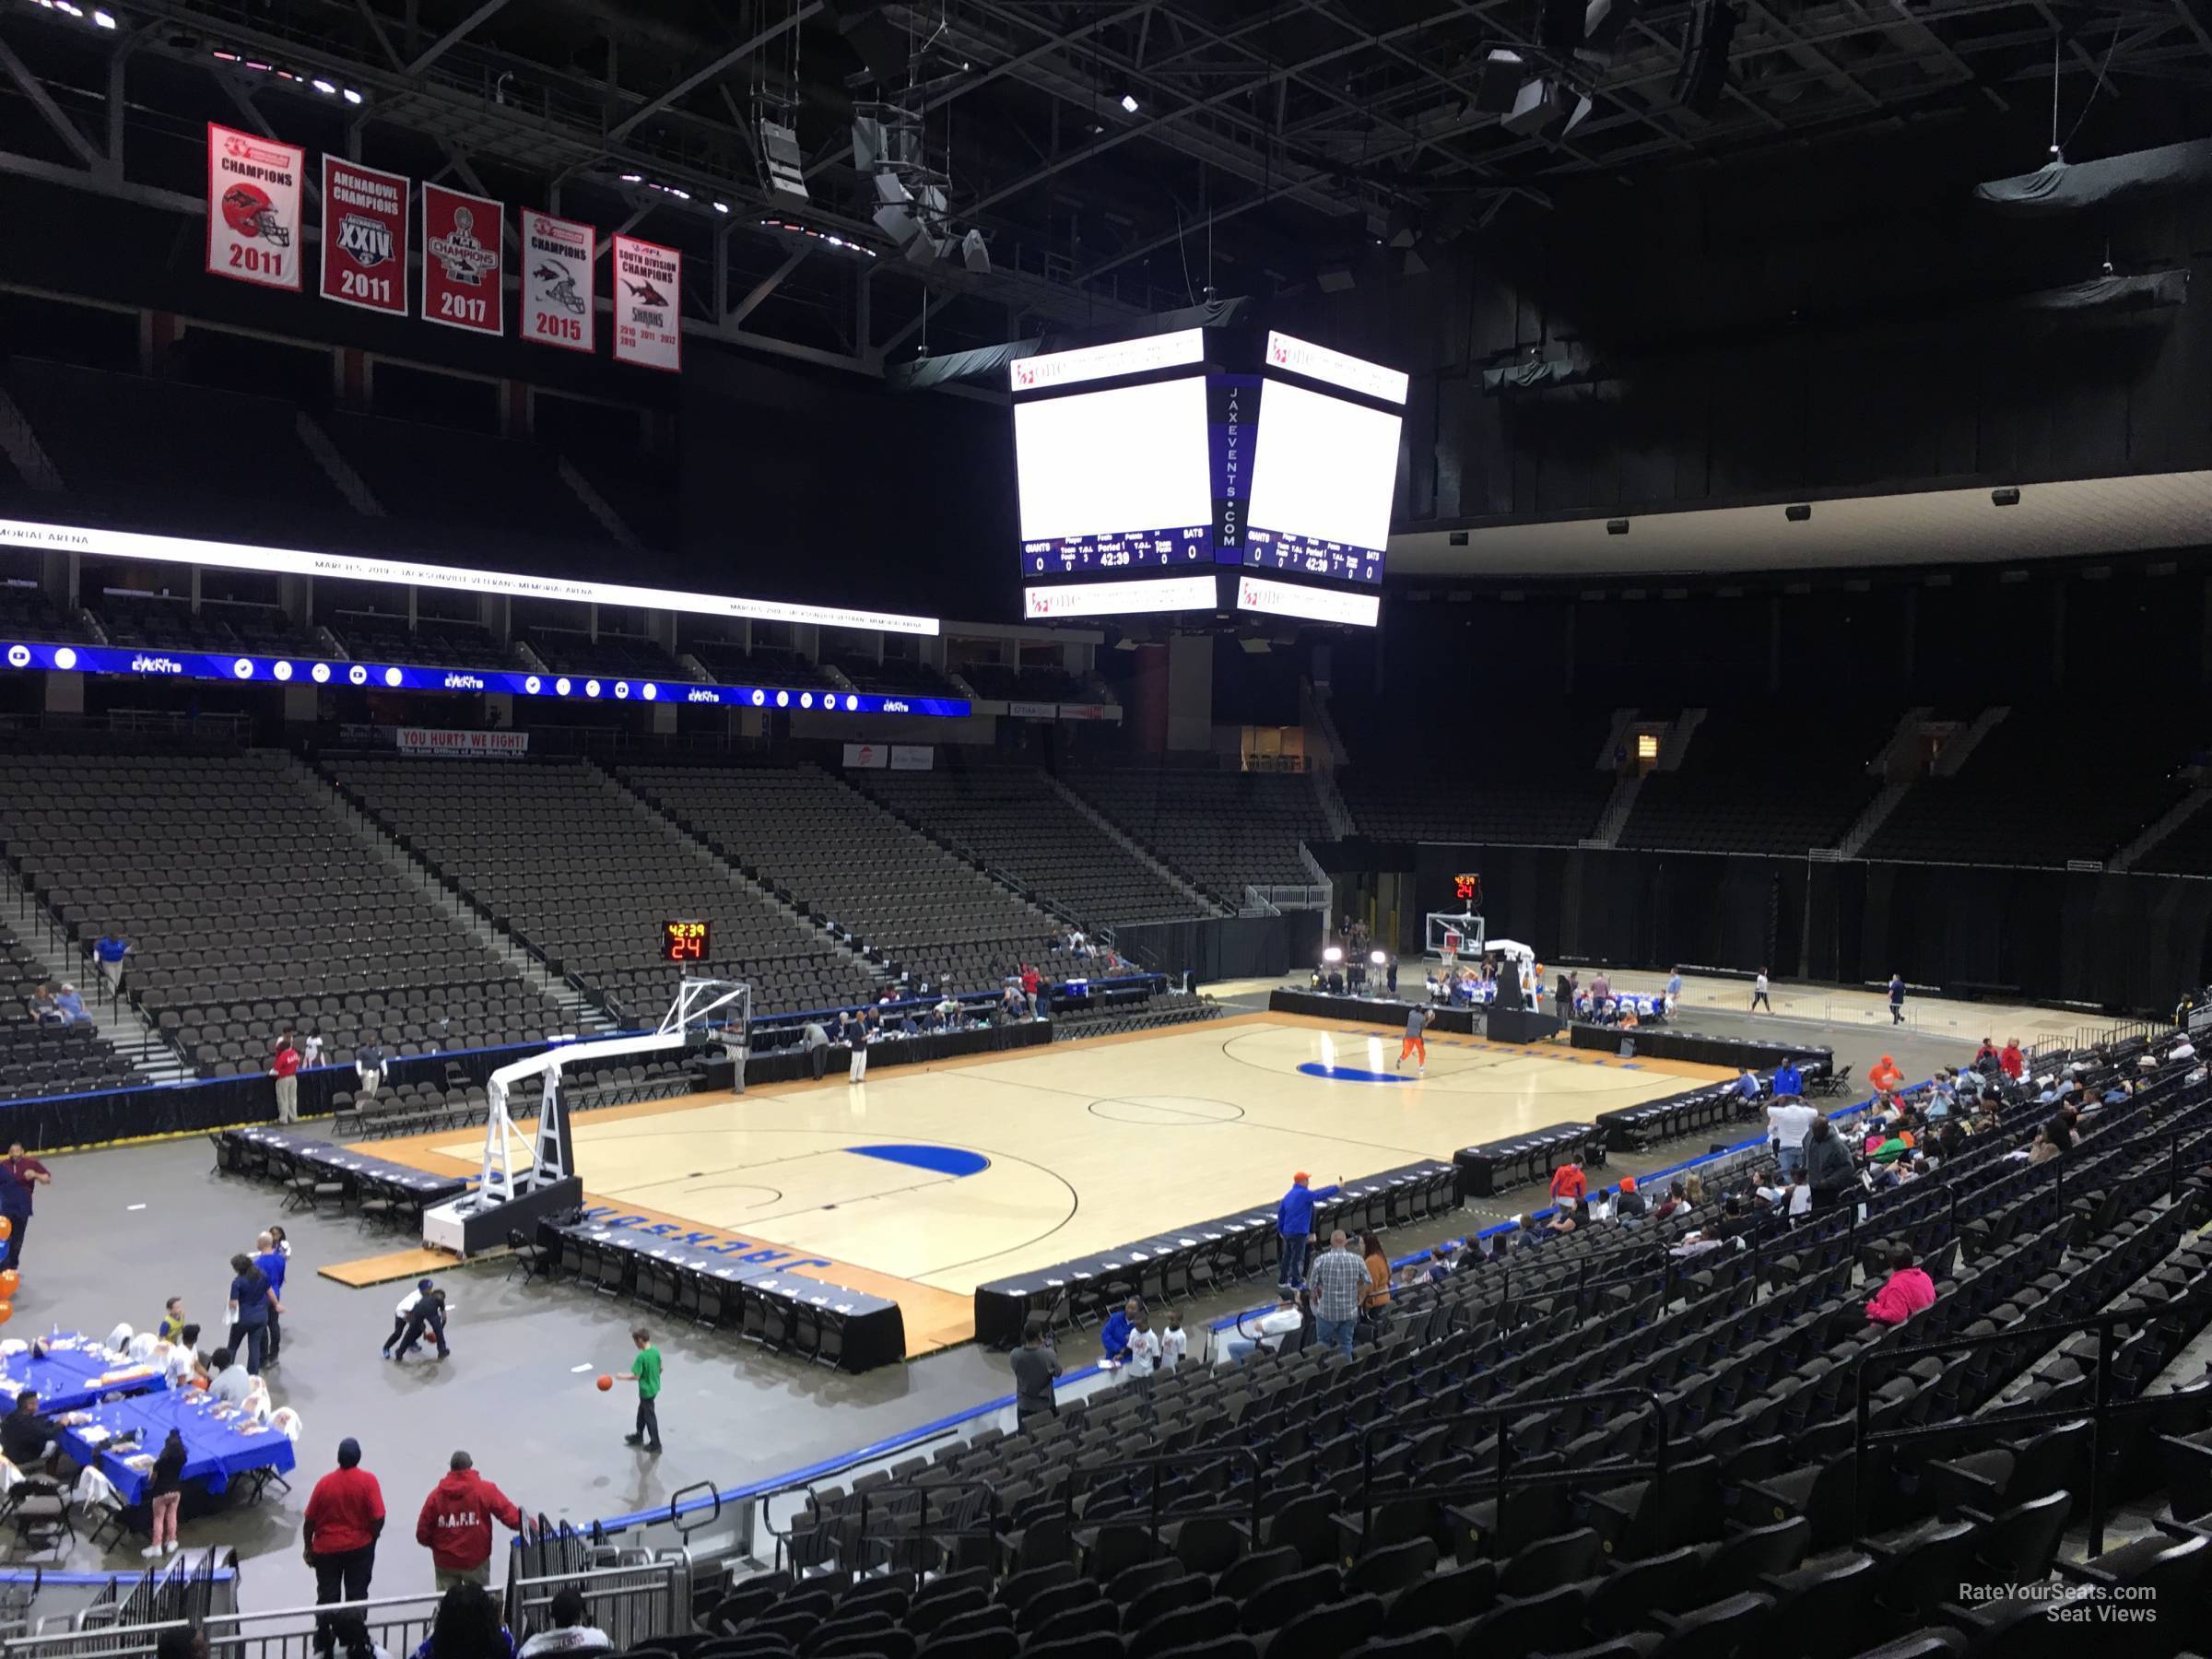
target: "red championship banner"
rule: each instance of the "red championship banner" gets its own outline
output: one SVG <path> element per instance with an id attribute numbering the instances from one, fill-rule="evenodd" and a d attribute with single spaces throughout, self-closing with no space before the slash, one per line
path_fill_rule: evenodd
<path id="1" fill-rule="evenodd" d="M 531 342 L 589 353 L 595 349 L 594 265 L 595 233 L 590 225 L 568 221 L 525 207 L 521 214 L 524 262 L 521 280 L 523 336 Z"/>
<path id="2" fill-rule="evenodd" d="M 618 360 L 680 372 L 680 284 L 681 254 L 676 250 L 618 234 L 614 239 L 614 355 Z"/>
<path id="3" fill-rule="evenodd" d="M 340 303 L 402 316 L 407 312 L 408 212 L 411 180 L 326 154 L 324 159 L 323 189 L 324 229 L 320 289 L 323 297 Z"/>
<path id="4" fill-rule="evenodd" d="M 426 182 L 422 194 L 423 256 L 424 276 L 421 316 L 428 322 L 493 335 L 503 332 L 501 231 L 504 207 L 497 202 Z"/>
<path id="5" fill-rule="evenodd" d="M 209 273 L 265 287 L 300 289 L 300 204 L 303 162 L 303 150 L 210 123 L 208 128 L 208 159 L 206 268 Z"/>

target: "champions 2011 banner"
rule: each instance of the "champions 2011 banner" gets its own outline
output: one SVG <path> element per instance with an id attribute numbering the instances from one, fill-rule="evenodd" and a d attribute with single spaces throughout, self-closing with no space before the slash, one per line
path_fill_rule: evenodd
<path id="1" fill-rule="evenodd" d="M 300 290 L 301 237 L 300 209 L 304 150 L 211 123 L 208 127 L 206 268 L 208 273 L 264 287 Z"/>

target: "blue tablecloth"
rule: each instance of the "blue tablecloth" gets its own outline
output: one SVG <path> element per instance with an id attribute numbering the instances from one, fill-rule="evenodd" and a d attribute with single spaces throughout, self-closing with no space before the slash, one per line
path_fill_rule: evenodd
<path id="1" fill-rule="evenodd" d="M 41 1397 L 40 1410 L 46 1415 L 88 1408 L 109 1394 L 143 1394 L 165 1386 L 165 1377 L 159 1365 L 147 1361 L 139 1375 L 119 1375 L 101 1382 L 95 1379 L 140 1369 L 137 1363 L 111 1361 L 95 1339 L 71 1333 L 43 1339 L 49 1344 L 47 1354 L 35 1359 L 28 1353 L 0 1356 L 0 1395 L 11 1401 L 27 1387 L 37 1391 Z M 56 1347 L 55 1343 L 82 1346 Z"/>
<path id="2" fill-rule="evenodd" d="M 146 1500 L 151 1468 L 133 1468 L 122 1460 L 141 1452 L 150 1456 L 158 1453 L 171 1427 L 180 1430 L 187 1451 L 183 1479 L 204 1482 L 208 1492 L 223 1492 L 232 1477 L 263 1466 L 288 1472 L 295 1465 L 293 1447 L 283 1432 L 265 1425 L 253 1432 L 243 1417 L 218 1417 L 211 1395 L 198 1390 L 180 1389 L 130 1398 L 88 1409 L 89 1423 L 61 1428 L 63 1452 L 80 1464 L 96 1463 L 128 1506 Z M 87 1439 L 85 1430 L 94 1424 L 110 1430 L 112 1435 L 137 1430 L 139 1442 L 119 1456 Z"/>

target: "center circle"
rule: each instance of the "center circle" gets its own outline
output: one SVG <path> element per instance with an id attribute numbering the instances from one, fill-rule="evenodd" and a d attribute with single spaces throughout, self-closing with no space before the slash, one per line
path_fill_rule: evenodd
<path id="1" fill-rule="evenodd" d="M 1230 1102 L 1206 1098 L 1165 1095 L 1098 1099 L 1088 1107 L 1090 1113 L 1109 1120 L 1148 1126 L 1188 1126 L 1235 1122 L 1244 1118 L 1243 1109 Z"/>

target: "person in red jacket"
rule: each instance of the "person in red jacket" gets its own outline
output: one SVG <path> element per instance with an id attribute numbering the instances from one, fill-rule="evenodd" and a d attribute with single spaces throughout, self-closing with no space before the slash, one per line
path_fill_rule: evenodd
<path id="1" fill-rule="evenodd" d="M 1587 1194 L 1586 1177 L 1579 1164 L 1571 1156 L 1555 1171 L 1550 1182 L 1550 1193 L 1555 1205 L 1570 1207 Z"/>
<path id="2" fill-rule="evenodd" d="M 289 1124 L 297 1120 L 297 1075 L 302 1064 L 301 1053 L 295 1045 L 292 1034 L 288 1030 L 282 1034 L 271 1062 L 271 1072 L 274 1076 L 278 1124 Z"/>
<path id="3" fill-rule="evenodd" d="M 459 1583 L 489 1584 L 494 1518 L 520 1531 L 524 1521 L 518 1507 L 493 1484 L 476 1473 L 470 1453 L 456 1450 L 449 1461 L 449 1472 L 426 1498 L 418 1520 L 417 1540 L 431 1551 L 437 1589 L 441 1593 Z"/>
<path id="4" fill-rule="evenodd" d="M 1021 971 L 1020 982 L 1024 995 L 1027 1000 L 1030 1018 L 1035 1019 L 1040 1014 L 1040 993 L 1042 982 L 1040 973 L 1033 964 L 1024 963 Z"/>
<path id="5" fill-rule="evenodd" d="M 379 1481 L 359 1465 L 362 1453 L 358 1441 L 348 1436 L 338 1444 L 337 1467 L 316 1482 L 303 1516 L 302 1541 L 306 1560 L 316 1575 L 318 1606 L 366 1599 L 372 1575 L 375 1546 L 386 1518 Z M 343 1641 L 348 1654 L 367 1647 L 367 1630 L 359 1613 L 338 1616 L 318 1615 L 313 1641 L 315 1653 L 328 1657 L 335 1641 Z"/>
<path id="6" fill-rule="evenodd" d="M 2000 1068 L 2008 1079 L 2014 1082 L 2019 1081 L 2024 1072 L 2025 1057 L 2019 1047 L 2017 1037 L 2009 1037 L 2006 1045 L 1998 1057 Z"/>
<path id="7" fill-rule="evenodd" d="M 1865 1307 L 1867 1320 L 1888 1326 L 1902 1325 L 1912 1317 L 1932 1307 L 1936 1300 L 1935 1287 L 1928 1274 L 1916 1265 L 1916 1258 L 1911 1249 L 1899 1247 L 1890 1257 L 1891 1273 L 1884 1284 Z"/>

